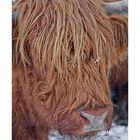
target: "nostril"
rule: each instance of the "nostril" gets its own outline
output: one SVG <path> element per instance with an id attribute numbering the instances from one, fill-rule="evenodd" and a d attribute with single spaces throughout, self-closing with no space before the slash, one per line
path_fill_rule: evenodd
<path id="1" fill-rule="evenodd" d="M 94 121 L 95 117 L 94 115 L 91 115 L 83 111 L 81 113 L 82 117 L 84 117 L 86 119 L 90 122 Z"/>

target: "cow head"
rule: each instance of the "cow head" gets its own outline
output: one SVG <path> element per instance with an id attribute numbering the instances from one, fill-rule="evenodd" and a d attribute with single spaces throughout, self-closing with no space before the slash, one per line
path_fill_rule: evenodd
<path id="1" fill-rule="evenodd" d="M 33 124 L 41 130 L 44 131 L 48 129 L 58 129 L 62 134 L 77 135 L 83 135 L 90 134 L 95 135 L 99 130 L 109 129 L 112 119 L 113 107 L 110 96 L 109 84 L 109 80 L 110 69 L 119 61 L 123 59 L 127 51 L 127 18 L 122 16 L 107 16 L 103 8 L 103 4 L 98 0 L 17 0 L 13 5 L 13 9 L 14 17 L 16 17 L 16 22 L 14 23 L 13 38 L 13 83 L 17 88 L 16 84 L 20 85 L 20 93 L 23 99 L 23 110 L 26 105 L 26 110 L 23 114 L 28 116 L 26 120 L 30 119 Z"/>

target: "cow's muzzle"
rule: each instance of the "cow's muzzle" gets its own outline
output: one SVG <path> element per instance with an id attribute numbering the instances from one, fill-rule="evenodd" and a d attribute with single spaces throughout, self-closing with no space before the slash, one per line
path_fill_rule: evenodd
<path id="1" fill-rule="evenodd" d="M 92 136 L 97 134 L 100 131 L 105 130 L 109 130 L 111 125 L 112 121 L 113 108 L 112 105 L 110 105 L 106 107 L 98 107 L 85 109 L 81 109 L 81 108 L 76 111 L 72 112 L 72 114 L 67 118 L 62 119 L 58 124 L 60 132 L 62 132 L 62 136 L 63 134 L 74 135 L 83 136 L 92 135 Z"/>

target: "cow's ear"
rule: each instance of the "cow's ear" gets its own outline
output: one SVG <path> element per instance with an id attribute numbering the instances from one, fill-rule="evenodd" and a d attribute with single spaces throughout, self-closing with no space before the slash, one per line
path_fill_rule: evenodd
<path id="1" fill-rule="evenodd" d="M 127 55 L 128 49 L 128 18 L 126 16 L 114 15 L 112 16 L 110 16 L 112 26 L 114 35 L 114 42 L 116 50 L 117 57 L 120 58 L 121 58 Z"/>

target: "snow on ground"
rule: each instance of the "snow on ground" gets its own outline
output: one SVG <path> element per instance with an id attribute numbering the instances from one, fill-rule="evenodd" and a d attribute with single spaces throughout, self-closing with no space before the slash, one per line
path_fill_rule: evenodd
<path id="1" fill-rule="evenodd" d="M 112 127 L 108 133 L 107 132 L 103 132 L 98 136 L 97 137 L 95 140 L 128 140 L 128 127 L 126 126 L 120 126 L 113 123 L 112 126 Z M 90 140 L 92 140 L 91 138 Z"/>
<path id="2" fill-rule="evenodd" d="M 128 140 L 128 128 L 127 126 L 123 126 L 117 125 L 114 123 L 113 123 L 111 128 L 109 132 L 104 131 L 100 133 L 95 137 L 81 139 L 71 138 L 71 139 L 67 136 L 62 137 L 57 131 L 55 131 L 51 132 L 49 136 L 49 140 Z"/>

